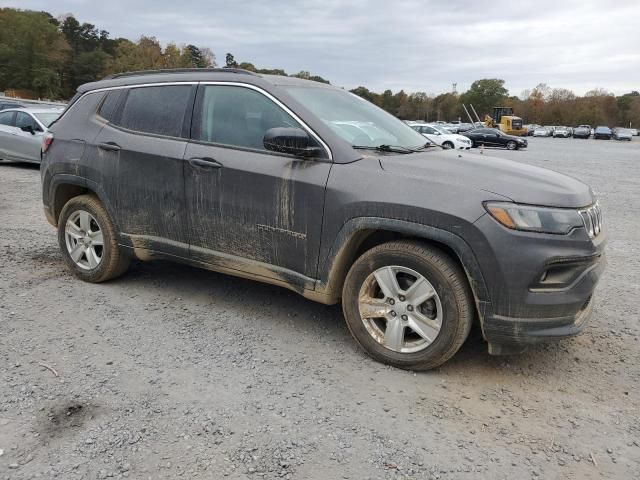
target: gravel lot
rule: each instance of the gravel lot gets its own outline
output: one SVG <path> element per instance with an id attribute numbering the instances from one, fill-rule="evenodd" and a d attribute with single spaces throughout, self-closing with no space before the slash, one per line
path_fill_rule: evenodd
<path id="1" fill-rule="evenodd" d="M 640 478 L 640 215 L 640 139 L 628 142 L 534 138 L 526 151 L 487 150 L 483 152 L 568 173 L 590 183 L 601 198 L 610 237 L 608 249 L 609 266 L 599 288 L 591 324 L 583 335 L 559 344 L 541 346 L 517 357 L 490 357 L 476 329 L 454 359 L 436 371 L 417 374 L 386 367 L 369 359 L 351 340 L 338 308 L 315 304 L 287 290 L 169 263 L 135 263 L 126 277 L 103 285 L 81 283 L 65 271 L 53 230 L 42 214 L 38 167 L 0 163 L 0 478 L 254 478 L 321 479 L 416 478 L 421 479 Z"/>

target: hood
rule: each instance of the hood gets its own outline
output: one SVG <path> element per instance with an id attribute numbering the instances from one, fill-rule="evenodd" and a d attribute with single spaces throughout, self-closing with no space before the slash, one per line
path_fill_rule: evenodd
<path id="1" fill-rule="evenodd" d="M 403 155 L 381 155 L 379 159 L 383 170 L 390 173 L 446 183 L 464 185 L 503 196 L 517 203 L 572 208 L 584 207 L 592 204 L 594 200 L 590 187 L 575 178 L 546 169 L 483 155 L 439 150 Z"/>

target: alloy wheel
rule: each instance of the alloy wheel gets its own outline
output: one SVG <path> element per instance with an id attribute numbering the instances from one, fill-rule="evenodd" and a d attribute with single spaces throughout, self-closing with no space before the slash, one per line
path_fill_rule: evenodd
<path id="1" fill-rule="evenodd" d="M 440 297 L 431 283 L 421 274 L 411 269 L 400 266 L 385 266 L 374 271 L 364 281 L 359 293 L 358 302 L 360 317 L 368 333 L 380 344 L 390 350 L 401 353 L 412 353 L 420 351 L 431 345 L 438 335 L 442 326 L 443 312 Z"/>
<path id="2" fill-rule="evenodd" d="M 65 241 L 68 253 L 75 264 L 82 269 L 87 270 L 92 270 L 98 267 L 102 260 L 104 249 L 104 241 L 102 231 L 94 216 L 88 212 L 83 210 L 75 210 L 69 217 L 65 225 Z"/>

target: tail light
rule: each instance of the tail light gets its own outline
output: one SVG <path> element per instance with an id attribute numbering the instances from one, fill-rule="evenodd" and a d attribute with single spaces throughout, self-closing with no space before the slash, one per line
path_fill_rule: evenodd
<path id="1" fill-rule="evenodd" d="M 52 133 L 48 132 L 43 137 L 41 149 L 42 154 L 46 153 L 52 143 L 54 138 Z"/>

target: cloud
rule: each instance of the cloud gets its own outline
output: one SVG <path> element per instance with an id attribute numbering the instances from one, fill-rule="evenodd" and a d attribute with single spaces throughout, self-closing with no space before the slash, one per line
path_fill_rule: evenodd
<path id="1" fill-rule="evenodd" d="M 7 0 L 8 6 L 48 11 L 54 15 L 72 13 L 82 22 L 89 22 L 109 31 L 112 37 L 138 38 L 142 34 L 155 36 L 162 42 L 191 43 L 212 48 L 221 62 L 227 52 L 232 52 L 238 61 L 249 61 L 260 67 L 282 68 L 289 72 L 307 70 L 331 80 L 333 84 L 351 88 L 362 85 L 377 91 L 387 89 L 437 93 L 450 90 L 454 81 L 462 92 L 476 79 L 490 77 L 504 78 L 512 95 L 543 82 L 553 87 L 569 88 L 580 94 L 595 87 L 602 87 L 619 94 L 640 89 L 640 54 L 637 49 L 640 39 L 640 4 L 635 0 L 618 0 L 614 3 L 585 0 L 520 2 L 464 0 L 453 1 L 403 0 L 392 2 L 380 0 L 289 0 L 282 2 L 267 0 L 245 0 L 241 2 L 194 0 L 185 1 L 149 0 L 136 1 L 114 0 L 97 4 L 93 1 Z"/>

